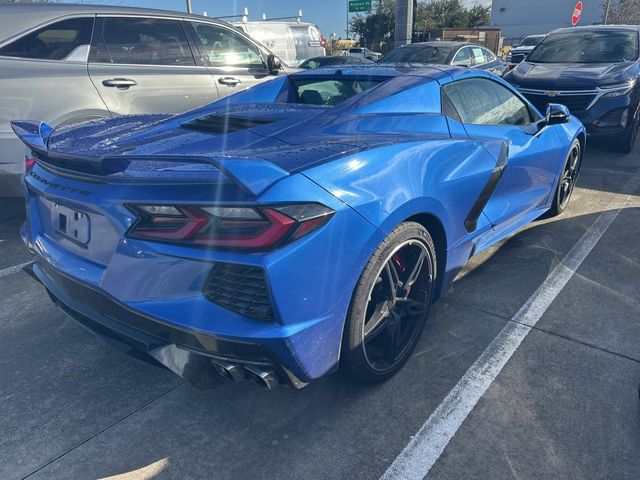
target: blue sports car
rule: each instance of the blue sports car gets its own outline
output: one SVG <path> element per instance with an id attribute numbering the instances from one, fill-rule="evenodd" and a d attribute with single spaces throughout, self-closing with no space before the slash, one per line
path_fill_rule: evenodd
<path id="1" fill-rule="evenodd" d="M 379 382 L 393 375 L 409 357 L 423 329 L 430 304 L 446 290 L 468 259 L 544 214 L 555 215 L 566 209 L 579 172 L 585 145 L 585 128 L 561 105 L 550 105 L 544 116 L 510 85 L 485 71 L 435 65 L 419 69 L 376 65 L 312 70 L 277 78 L 201 108 L 178 116 L 129 116 L 53 130 L 41 122 L 15 121 L 12 128 L 28 147 L 24 185 L 28 216 L 22 237 L 37 256 L 30 272 L 64 311 L 126 353 L 172 370 L 203 389 L 216 383 L 223 376 L 233 380 L 250 379 L 270 389 L 281 383 L 298 388 L 343 366 L 359 382 Z"/>

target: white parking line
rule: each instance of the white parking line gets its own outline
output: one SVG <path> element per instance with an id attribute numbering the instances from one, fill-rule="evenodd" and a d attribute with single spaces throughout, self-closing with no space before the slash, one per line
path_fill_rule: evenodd
<path id="1" fill-rule="evenodd" d="M 600 214 L 593 224 L 515 315 L 506 325 L 435 410 L 400 454 L 382 476 L 382 480 L 403 479 L 401 480 L 423 479 L 428 473 L 466 418 L 528 334 L 537 323 L 611 225 L 621 211 L 634 196 L 630 193 L 621 201 L 612 201 L 604 212 Z M 637 172 L 624 186 L 623 192 L 635 192 L 640 185 L 640 176 Z"/>
<path id="2" fill-rule="evenodd" d="M 23 263 L 0 270 L 0 278 L 16 273 L 20 271 L 26 266 L 34 262 L 31 261 Z"/>

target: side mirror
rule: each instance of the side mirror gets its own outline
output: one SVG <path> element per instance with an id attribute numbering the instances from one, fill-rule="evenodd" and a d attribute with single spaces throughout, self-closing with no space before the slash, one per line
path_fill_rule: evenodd
<path id="1" fill-rule="evenodd" d="M 274 55 L 272 54 L 268 54 L 267 59 L 267 68 L 270 74 L 274 75 L 278 75 L 280 70 L 282 69 L 282 63 L 280 59 Z"/>
<path id="2" fill-rule="evenodd" d="M 548 104 L 546 112 L 546 125 L 555 125 L 567 123 L 569 122 L 570 113 L 568 108 L 566 106 L 558 104 Z"/>

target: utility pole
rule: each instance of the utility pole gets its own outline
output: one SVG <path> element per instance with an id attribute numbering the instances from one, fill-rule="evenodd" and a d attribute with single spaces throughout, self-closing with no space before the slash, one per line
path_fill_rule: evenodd
<path id="1" fill-rule="evenodd" d="M 413 12 L 414 0 L 396 0 L 396 22 L 394 43 L 394 47 L 398 47 L 405 44 L 411 43 L 412 36 Z"/>
<path id="2" fill-rule="evenodd" d="M 604 25 L 607 25 L 608 23 L 609 11 L 610 13 L 611 0 L 607 0 L 604 17 Z"/>
<path id="3" fill-rule="evenodd" d="M 186 3 L 187 13 L 191 14 L 192 13 L 192 9 L 191 0 L 186 0 Z"/>

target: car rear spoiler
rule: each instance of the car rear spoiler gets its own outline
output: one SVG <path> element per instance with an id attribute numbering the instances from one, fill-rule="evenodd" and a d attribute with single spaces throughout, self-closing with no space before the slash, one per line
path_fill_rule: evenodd
<path id="1" fill-rule="evenodd" d="M 54 128 L 44 122 L 32 121 L 12 121 L 11 125 L 14 132 L 27 147 L 38 157 L 44 161 L 53 163 L 57 160 L 63 162 L 90 163 L 98 166 L 111 159 L 121 161 L 129 159 L 167 161 L 183 161 L 191 159 L 195 161 L 208 163 L 214 166 L 232 182 L 253 196 L 258 196 L 268 189 L 273 184 L 290 175 L 287 171 L 266 160 L 246 158 L 231 158 L 199 156 L 173 155 L 141 156 L 107 156 L 75 155 L 48 150 L 48 142 Z"/>

